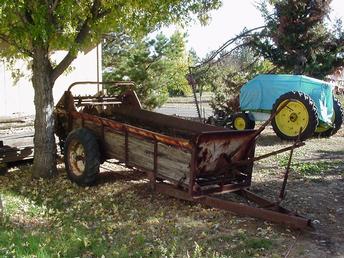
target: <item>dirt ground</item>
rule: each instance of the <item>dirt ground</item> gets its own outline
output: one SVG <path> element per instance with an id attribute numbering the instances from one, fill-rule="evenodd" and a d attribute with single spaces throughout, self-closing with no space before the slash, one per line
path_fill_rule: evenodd
<path id="1" fill-rule="evenodd" d="M 293 163 L 299 164 L 299 168 L 308 166 L 309 170 L 303 174 L 299 172 L 295 169 L 291 171 L 287 187 L 287 195 L 285 200 L 282 205 L 303 215 L 312 219 L 314 228 L 298 233 L 293 246 L 290 251 L 289 257 L 344 257 L 344 141 L 344 132 L 343 127 L 336 135 L 330 138 L 322 139 L 313 139 L 307 140 L 306 145 L 300 148 L 295 151 Z M 252 189 L 255 192 L 277 197 L 282 180 L 283 172 L 281 165 L 286 159 L 286 154 L 267 159 L 256 164 L 253 180 Z M 258 140 L 256 154 L 266 153 L 288 145 L 288 143 L 281 142 L 274 134 L 271 128 L 268 128 Z"/>

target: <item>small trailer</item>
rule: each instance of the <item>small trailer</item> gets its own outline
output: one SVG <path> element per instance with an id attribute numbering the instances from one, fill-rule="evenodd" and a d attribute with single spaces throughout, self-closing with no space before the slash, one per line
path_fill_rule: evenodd
<path id="1" fill-rule="evenodd" d="M 1 125 L 0 130 L 4 128 L 6 130 L 11 129 L 11 133 L 4 134 L 0 134 L 0 175 L 4 175 L 8 170 L 8 168 L 17 163 L 23 161 L 29 161 L 33 159 L 33 130 L 28 130 L 21 132 L 12 131 L 12 129 L 17 127 L 21 128 L 28 128 L 31 126 L 26 123 L 20 120 L 13 119 L 14 122 L 8 123 L 0 123 Z"/>
<path id="2" fill-rule="evenodd" d="M 319 137 L 329 137 L 337 133 L 343 123 L 344 111 L 339 101 L 335 96 L 333 92 L 333 85 L 328 82 L 301 75 L 275 74 L 261 74 L 252 79 L 243 86 L 240 91 L 240 108 L 242 112 L 235 113 L 231 117 L 233 128 L 238 130 L 253 129 L 255 125 L 255 121 L 264 121 L 268 119 L 271 113 L 273 113 L 288 99 L 294 99 L 294 101 L 285 107 L 272 121 L 272 126 L 277 136 L 283 140 L 295 140 L 298 136 L 300 128 L 302 128 L 301 139 L 304 140 L 314 136 Z"/>
<path id="3" fill-rule="evenodd" d="M 55 111 L 55 118 L 56 134 L 60 140 L 60 145 L 63 151 L 67 174 L 72 181 L 80 185 L 90 185 L 96 180 L 100 164 L 109 159 L 116 159 L 128 167 L 134 167 L 146 173 L 153 190 L 178 198 L 203 204 L 213 207 L 227 210 L 243 216 L 250 216 L 283 224 L 296 228 L 304 228 L 311 225 L 311 221 L 278 205 L 283 198 L 289 171 L 290 161 L 287 168 L 278 202 L 271 202 L 254 194 L 248 190 L 251 185 L 253 162 L 260 159 L 279 153 L 291 150 L 291 156 L 294 149 L 303 145 L 302 141 L 296 141 L 292 146 L 258 157 L 254 156 L 256 139 L 271 119 L 258 130 L 235 131 L 152 112 L 142 109 L 140 102 L 132 89 L 134 84 L 127 82 L 106 82 L 109 86 L 122 89 L 119 95 L 105 95 L 100 93 L 95 96 L 73 96 L 71 90 L 75 85 L 84 84 L 96 85 L 96 82 L 78 82 L 72 84 L 64 94 L 56 106 Z M 233 192 L 250 201 L 253 205 L 231 201 L 218 197 L 218 194 Z"/>

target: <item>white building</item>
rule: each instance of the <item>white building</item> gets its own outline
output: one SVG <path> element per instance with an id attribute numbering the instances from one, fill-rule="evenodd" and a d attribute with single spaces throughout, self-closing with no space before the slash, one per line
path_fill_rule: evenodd
<path id="1" fill-rule="evenodd" d="M 34 104 L 34 92 L 31 80 L 31 73 L 28 69 L 28 64 L 20 59 L 15 63 L 14 67 L 19 70 L 21 75 L 17 82 L 12 76 L 12 70 L 9 69 L 4 60 L 0 60 L 0 116 L 11 116 L 34 115 L 35 111 Z M 79 54 L 76 60 L 74 60 L 69 69 L 57 79 L 53 90 L 55 105 L 63 93 L 68 87 L 72 83 L 76 81 L 101 81 L 101 47 L 97 47 L 85 54 Z M 76 91 L 75 92 L 73 87 L 73 93 L 77 92 L 77 94 L 95 94 L 97 90 L 97 87 L 93 85 L 87 85 L 87 88 L 82 86 L 75 86 Z M 54 55 L 54 59 L 58 61 L 63 58 L 66 53 L 61 51 Z"/>

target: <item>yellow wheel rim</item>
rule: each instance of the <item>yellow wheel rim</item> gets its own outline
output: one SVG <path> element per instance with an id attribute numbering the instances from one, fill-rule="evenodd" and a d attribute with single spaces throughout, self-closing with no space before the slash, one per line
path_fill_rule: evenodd
<path id="1" fill-rule="evenodd" d="M 308 111 L 306 107 L 302 102 L 298 101 L 293 101 L 288 103 L 286 107 L 285 107 L 276 115 L 275 120 L 276 125 L 283 134 L 287 136 L 294 137 L 298 135 L 302 126 L 302 132 L 307 128 L 309 121 L 309 115 Z M 278 106 L 277 110 L 284 104 L 287 100 L 285 100 Z"/>
<path id="2" fill-rule="evenodd" d="M 326 131 L 331 127 L 328 126 L 320 125 L 316 128 L 315 132 L 317 133 L 321 133 Z"/>
<path id="3" fill-rule="evenodd" d="M 244 118 L 240 117 L 238 117 L 234 119 L 234 128 L 238 130 L 245 130 L 246 126 L 246 122 Z"/>

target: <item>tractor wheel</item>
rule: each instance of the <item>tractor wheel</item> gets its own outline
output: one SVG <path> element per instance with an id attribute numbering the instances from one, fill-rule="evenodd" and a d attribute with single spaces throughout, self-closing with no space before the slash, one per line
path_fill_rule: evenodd
<path id="1" fill-rule="evenodd" d="M 240 112 L 241 113 L 237 112 L 239 113 L 234 113 L 232 119 L 232 125 L 233 129 L 238 130 L 242 130 L 253 129 L 255 126 L 255 121 L 250 119 L 248 113 Z"/>
<path id="2" fill-rule="evenodd" d="M 316 137 L 329 137 L 337 133 L 339 129 L 340 129 L 343 123 L 344 112 L 338 99 L 334 97 L 333 98 L 333 106 L 334 112 L 332 117 L 333 127 L 327 128 L 325 130 L 321 128 L 318 127 L 314 135 Z"/>
<path id="3" fill-rule="evenodd" d="M 272 112 L 275 113 L 284 103 L 290 99 L 291 101 L 276 115 L 272 121 L 272 126 L 277 136 L 283 140 L 297 140 L 301 128 L 300 140 L 305 140 L 313 135 L 318 124 L 318 118 L 316 108 L 314 103 L 310 97 L 304 93 L 292 91 L 284 94 L 279 97 L 274 104 Z"/>
<path id="4" fill-rule="evenodd" d="M 89 130 L 84 128 L 78 128 L 70 133 L 67 137 L 64 148 L 65 152 L 64 156 L 66 169 L 68 176 L 71 180 L 79 185 L 85 186 L 90 185 L 96 180 L 96 177 L 99 172 L 100 160 L 100 155 L 99 146 L 96 138 L 93 133 Z"/>

